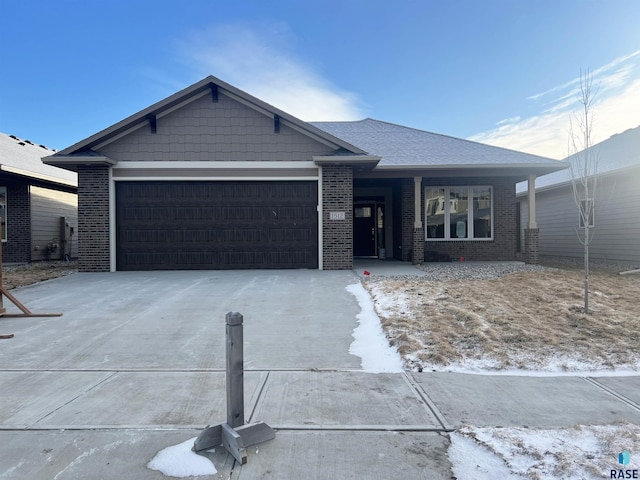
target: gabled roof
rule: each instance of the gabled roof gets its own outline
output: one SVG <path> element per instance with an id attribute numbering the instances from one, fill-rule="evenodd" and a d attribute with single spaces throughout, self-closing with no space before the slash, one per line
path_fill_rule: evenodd
<path id="1" fill-rule="evenodd" d="M 53 151 L 42 145 L 37 145 L 28 140 L 24 140 L 12 135 L 0 133 L 0 171 L 6 172 L 41 181 L 73 187 L 77 187 L 77 174 L 52 166 L 43 164 L 40 157 L 53 154 Z"/>
<path id="2" fill-rule="evenodd" d="M 408 167 L 531 167 L 546 168 L 550 171 L 565 167 L 557 161 L 543 157 L 466 140 L 407 127 L 368 118 L 360 121 L 326 122 L 314 122 L 313 125 L 362 149 L 373 155 L 378 155 L 382 157 L 376 170 Z"/>
<path id="3" fill-rule="evenodd" d="M 204 79 L 180 91 L 81 141 L 56 153 L 53 157 L 62 157 L 77 154 L 84 156 L 98 145 L 103 145 L 111 139 L 115 139 L 143 123 L 149 122 L 149 118 L 162 115 L 194 100 L 198 95 L 208 92 L 212 95 L 216 95 L 221 92 L 253 109 L 271 117 L 279 117 L 279 121 L 309 136 L 314 137 L 332 146 L 336 149 L 343 149 L 355 154 L 364 154 L 365 152 L 341 139 L 336 137 L 277 108 L 213 76 L 209 76 Z"/>
<path id="4" fill-rule="evenodd" d="M 500 170 L 500 174 L 516 175 L 522 179 L 531 174 L 541 175 L 567 167 L 562 163 L 551 159 L 416 129 L 368 118 L 360 121 L 330 122 L 305 122 L 254 97 L 213 76 L 209 76 L 177 93 L 43 160 L 48 164 L 73 169 L 76 164 L 111 164 L 115 162 L 97 153 L 101 147 L 140 127 L 144 123 L 154 123 L 155 119 L 209 93 L 214 99 L 220 92 L 267 116 L 271 117 L 308 136 L 329 146 L 335 153 L 313 158 L 317 164 L 337 162 L 358 165 L 364 170 L 373 168 L 382 174 L 386 171 L 417 170 L 438 170 L 452 172 L 464 169 L 470 174 L 478 173 L 481 169 L 486 174 Z"/>
<path id="5" fill-rule="evenodd" d="M 592 153 L 597 157 L 597 175 L 610 174 L 618 171 L 640 166 L 640 126 L 615 135 L 608 139 L 592 146 Z M 543 190 L 565 186 L 572 182 L 570 170 L 563 170 L 538 177 L 536 181 L 536 190 Z M 580 158 L 580 152 L 564 159 L 565 163 L 576 163 Z M 519 183 L 516 188 L 518 194 L 527 192 L 527 184 Z"/>

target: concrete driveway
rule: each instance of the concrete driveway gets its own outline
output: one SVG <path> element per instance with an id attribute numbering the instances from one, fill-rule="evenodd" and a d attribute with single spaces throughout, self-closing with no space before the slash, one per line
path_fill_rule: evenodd
<path id="1" fill-rule="evenodd" d="M 359 281 L 354 271 L 230 271 L 81 273 L 13 291 L 20 301 L 36 313 L 64 312 L 61 318 L 0 318 L 0 333 L 15 333 L 15 338 L 0 341 L 0 479 L 161 479 L 164 475 L 145 467 L 158 451 L 197 436 L 204 426 L 226 420 L 225 372 L 225 313 L 236 310 L 244 315 L 245 389 L 245 421 L 263 420 L 278 431 L 275 439 L 249 451 L 248 464 L 239 467 L 221 447 L 211 456 L 219 474 L 212 478 L 409 478 L 450 478 L 446 437 L 436 433 L 444 428 L 430 407 L 428 399 L 406 374 L 371 374 L 360 371 L 360 358 L 348 353 L 360 306 L 346 287 Z"/>
<path id="2" fill-rule="evenodd" d="M 327 272 L 300 270 L 228 271 L 80 273 L 18 290 L 15 295 L 34 312 L 64 312 L 61 318 L 2 319 L 2 330 L 16 334 L 15 338 L 0 345 L 0 369 L 165 370 L 224 369 L 225 314 L 231 310 L 244 314 L 245 367 L 263 369 L 360 368 L 359 358 L 348 353 L 359 308 L 353 296 L 344 289 L 347 285 L 359 281 L 352 271 Z"/>
<path id="3" fill-rule="evenodd" d="M 640 424 L 640 377 L 524 377 L 458 374 L 443 372 L 372 374 L 360 370 L 360 358 L 348 354 L 360 307 L 345 287 L 356 282 L 363 269 L 359 264 L 355 271 L 226 271 L 77 274 L 13 291 L 33 312 L 64 312 L 60 318 L 0 318 L 0 333 L 15 333 L 15 338 L 0 341 L 0 479 L 64 480 L 85 478 L 149 480 L 167 478 L 146 466 L 159 450 L 195 438 L 205 426 L 226 420 L 225 359 L 225 313 L 236 310 L 244 315 L 245 387 L 245 421 L 264 421 L 277 430 L 276 438 L 248 450 L 248 463 L 240 466 L 220 447 L 210 456 L 219 473 L 209 479 L 302 478 L 310 480 L 332 478 L 412 478 L 451 479 L 446 431 L 466 423 L 478 426 L 520 426 L 557 428 L 624 421 Z M 390 262 L 366 266 L 372 274 L 413 275 L 414 267 Z"/>

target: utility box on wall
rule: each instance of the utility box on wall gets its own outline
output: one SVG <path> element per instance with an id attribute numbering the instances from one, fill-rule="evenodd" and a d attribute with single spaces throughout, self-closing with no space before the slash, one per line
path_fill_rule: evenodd
<path id="1" fill-rule="evenodd" d="M 71 224 L 69 219 L 66 217 L 60 217 L 60 249 L 61 247 L 60 258 L 62 260 L 69 260 L 72 258 L 73 236 L 75 229 Z"/>
<path id="2" fill-rule="evenodd" d="M 78 254 L 76 237 L 77 217 L 77 196 L 74 194 L 31 186 L 31 241 L 32 245 L 31 254 L 31 261 L 48 260 L 64 260 L 77 258 Z"/>

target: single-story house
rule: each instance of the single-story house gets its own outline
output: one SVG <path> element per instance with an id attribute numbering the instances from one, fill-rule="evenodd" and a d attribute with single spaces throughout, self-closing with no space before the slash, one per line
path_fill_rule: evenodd
<path id="1" fill-rule="evenodd" d="M 351 269 L 354 256 L 394 258 L 421 264 L 426 252 L 471 260 L 515 260 L 517 237 L 515 183 L 565 167 L 557 161 L 370 119 L 352 122 L 309 123 L 294 117 L 217 78 L 211 76 L 73 145 L 43 159 L 44 163 L 78 172 L 80 270 L 85 271 L 270 268 Z M 536 233 L 532 230 L 529 243 L 534 254 Z"/>
<path id="2" fill-rule="evenodd" d="M 27 263 L 32 261 L 52 259 L 63 259 L 77 256 L 77 246 L 74 242 L 73 234 L 77 225 L 77 176 L 74 172 L 43 164 L 41 160 L 43 155 L 50 155 L 55 153 L 44 146 L 16 136 L 0 133 L 0 236 L 2 240 L 2 258 L 5 263 Z"/>
<path id="3" fill-rule="evenodd" d="M 593 146 L 592 151 L 597 159 L 597 185 L 594 197 L 593 235 L 589 247 L 589 256 L 591 260 L 612 264 L 620 263 L 640 265 L 640 126 L 615 135 Z M 577 235 L 577 230 L 580 225 L 579 210 L 574 200 L 571 175 L 569 169 L 537 177 L 536 184 L 537 223 L 540 228 L 539 241 L 539 254 L 550 259 L 574 259 L 579 260 L 584 258 L 584 248 Z M 526 225 L 528 212 L 528 190 L 526 184 L 517 184 L 517 194 L 522 224 L 521 229 Z M 564 160 L 575 164 L 577 154 Z"/>

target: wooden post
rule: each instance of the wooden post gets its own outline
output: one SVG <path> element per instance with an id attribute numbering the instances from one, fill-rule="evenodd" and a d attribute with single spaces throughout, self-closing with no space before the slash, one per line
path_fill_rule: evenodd
<path id="1" fill-rule="evenodd" d="M 3 268 L 2 263 L 2 242 L 0 237 L 0 316 L 9 317 L 57 317 L 62 315 L 62 313 L 55 313 L 51 314 L 41 313 L 33 313 L 8 291 L 3 285 L 2 280 L 3 282 L 2 272 Z M 15 306 L 24 313 L 19 314 L 7 314 L 3 302 L 3 297 L 5 297 L 11 301 Z"/>
<path id="2" fill-rule="evenodd" d="M 230 427 L 235 428 L 245 424 L 244 414 L 243 363 L 243 316 L 237 312 L 228 312 L 226 316 L 226 357 L 227 423 Z"/>
<path id="3" fill-rule="evenodd" d="M 537 229 L 536 212 L 536 191 L 535 187 L 536 175 L 529 175 L 528 180 L 528 229 Z"/>

